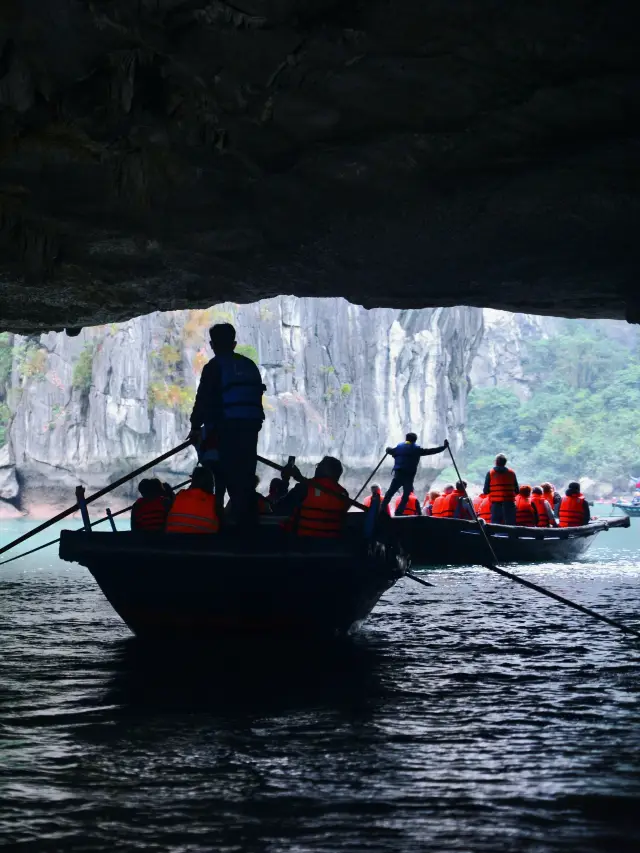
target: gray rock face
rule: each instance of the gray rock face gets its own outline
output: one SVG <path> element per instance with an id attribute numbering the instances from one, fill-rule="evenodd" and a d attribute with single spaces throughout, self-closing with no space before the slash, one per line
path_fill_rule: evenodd
<path id="1" fill-rule="evenodd" d="M 478 305 L 551 315 L 640 319 L 637 274 L 640 246 L 635 233 L 640 210 L 637 176 L 640 117 L 640 52 L 637 48 L 638 8 L 630 0 L 542 2 L 538 0 L 119 0 L 1 0 L 0 7 L 0 312 L 3 328 L 27 333 L 123 320 L 152 311 L 203 307 L 227 299 L 246 302 L 283 293 L 344 297 L 359 305 L 395 307 Z"/>
<path id="2" fill-rule="evenodd" d="M 258 360 L 266 386 L 266 421 L 261 433 L 259 453 L 281 463 L 291 453 L 305 469 L 326 454 L 339 456 L 347 467 L 346 484 L 357 489 L 379 460 L 387 443 L 397 443 L 411 427 L 425 445 L 439 444 L 447 435 L 455 449 L 462 441 L 470 369 L 483 333 L 482 311 L 471 308 L 405 310 L 379 309 L 368 311 L 339 299 L 303 299 L 279 297 L 244 307 L 226 303 L 204 311 L 151 314 L 122 324 L 85 329 L 77 338 L 51 332 L 33 340 L 17 339 L 9 393 L 14 413 L 9 442 L 22 487 L 20 499 L 24 505 L 72 503 L 75 484 L 85 483 L 92 491 L 184 441 L 189 428 L 188 420 L 201 367 L 211 355 L 206 344 L 208 327 L 214 322 L 233 321 L 244 352 Z M 196 456 L 189 450 L 155 472 L 162 476 L 190 470 Z M 448 461 L 443 454 L 423 466 L 420 482 L 426 484 Z M 117 493 L 123 497 L 136 493 L 134 485 Z M 268 484 L 272 472 L 262 469 L 263 481 Z M 380 473 L 383 481 L 390 475 L 390 464 Z"/>

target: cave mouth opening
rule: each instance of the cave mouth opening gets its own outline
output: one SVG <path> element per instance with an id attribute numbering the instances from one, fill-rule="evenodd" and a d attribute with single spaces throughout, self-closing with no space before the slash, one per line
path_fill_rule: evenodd
<path id="1" fill-rule="evenodd" d="M 200 372 L 209 359 L 208 328 L 216 322 L 232 322 L 237 329 L 238 351 L 258 363 L 267 387 L 264 398 L 266 418 L 260 440 L 260 453 L 281 463 L 294 454 L 302 466 L 311 466 L 326 454 L 340 457 L 346 466 L 345 483 L 356 492 L 390 444 L 396 444 L 411 429 L 425 446 L 435 446 L 450 438 L 469 482 L 477 487 L 496 453 L 505 451 L 525 482 L 551 481 L 559 485 L 581 477 L 594 497 L 623 493 L 629 478 L 640 472 L 640 447 L 635 420 L 640 409 L 640 328 L 616 320 L 574 320 L 467 307 L 409 309 L 379 308 L 369 310 L 340 298 L 317 299 L 280 296 L 248 304 L 220 303 L 208 308 L 147 314 L 124 322 L 83 328 L 74 336 L 54 332 L 25 336 L 0 334 L 0 512 L 39 512 L 41 507 L 57 507 L 80 481 L 95 489 L 185 440 Z M 421 491 L 455 478 L 444 457 L 428 457 L 416 486 Z M 182 474 L 195 462 L 188 452 L 167 465 L 162 475 Z M 134 484 L 120 496 L 127 501 L 135 491 Z M 270 471 L 259 472 L 268 482 Z"/>

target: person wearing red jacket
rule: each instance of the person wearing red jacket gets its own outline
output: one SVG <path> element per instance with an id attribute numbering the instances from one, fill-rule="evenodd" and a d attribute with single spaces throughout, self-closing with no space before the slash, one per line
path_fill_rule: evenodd
<path id="1" fill-rule="evenodd" d="M 407 499 L 404 501 L 404 495 L 397 498 L 395 502 L 394 516 L 422 516 L 422 511 L 420 503 L 417 497 L 413 491 L 411 491 Z M 404 504 L 403 508 L 400 507 Z M 388 504 L 384 505 L 388 507 Z"/>
<path id="2" fill-rule="evenodd" d="M 491 503 L 491 519 L 492 523 L 512 525 L 516 524 L 516 513 L 515 500 L 519 491 L 519 487 L 516 475 L 513 470 L 506 467 L 507 459 L 503 453 L 496 456 L 495 465 L 486 475 L 484 486 L 484 493 L 489 495 Z"/>
<path id="3" fill-rule="evenodd" d="M 370 486 L 371 493 L 363 502 L 363 506 L 370 507 L 373 500 L 377 498 L 379 502 L 379 511 L 384 511 L 389 518 L 391 515 L 390 509 L 388 504 L 385 505 L 383 510 L 382 502 L 381 485 L 375 483 Z"/>
<path id="4" fill-rule="evenodd" d="M 586 525 L 590 522 L 590 511 L 588 503 L 581 493 L 579 482 L 570 482 L 560 506 L 559 521 L 559 527 L 576 527 Z"/>
<path id="5" fill-rule="evenodd" d="M 538 519 L 536 507 L 532 504 L 531 497 L 532 487 L 528 485 L 524 485 L 520 487 L 515 503 L 516 505 L 516 525 L 521 526 L 534 527 L 538 526 Z"/>
<path id="6" fill-rule="evenodd" d="M 140 531 L 159 532 L 164 530 L 167 516 L 171 503 L 160 480 L 155 479 L 143 479 L 139 484 L 138 489 L 141 496 L 132 506 L 130 523 L 132 531 Z"/>

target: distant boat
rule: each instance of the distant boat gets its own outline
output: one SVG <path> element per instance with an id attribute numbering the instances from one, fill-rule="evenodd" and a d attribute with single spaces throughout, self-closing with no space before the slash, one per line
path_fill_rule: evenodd
<path id="1" fill-rule="evenodd" d="M 410 554 L 413 565 L 435 566 L 442 565 L 479 565 L 488 561 L 488 551 L 476 521 L 419 516 L 394 518 L 389 523 L 400 546 Z M 539 528 L 486 524 L 485 529 L 499 564 L 508 563 L 569 562 L 584 554 L 600 533 L 611 528 L 631 526 L 629 518 L 595 520 L 586 526 L 569 528 Z"/>
<path id="2" fill-rule="evenodd" d="M 629 517 L 640 517 L 640 502 L 635 503 L 632 501 L 615 501 L 612 503 L 612 507 L 615 507 L 621 510 Z"/>
<path id="3" fill-rule="evenodd" d="M 60 558 L 86 566 L 113 608 L 135 634 L 142 637 L 200 638 L 224 633 L 331 636 L 350 634 L 359 628 L 383 594 L 403 575 L 409 563 L 396 546 L 363 538 L 363 515 L 350 515 L 345 538 L 337 540 L 290 536 L 279 527 L 278 519 L 261 518 L 260 526 L 248 535 L 232 528 L 215 535 L 164 534 L 160 533 L 62 531 L 60 542 Z"/>

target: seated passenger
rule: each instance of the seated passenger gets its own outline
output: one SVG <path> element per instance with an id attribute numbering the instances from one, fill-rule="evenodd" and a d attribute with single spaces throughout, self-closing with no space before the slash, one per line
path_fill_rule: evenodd
<path id="1" fill-rule="evenodd" d="M 436 499 L 440 497 L 440 492 L 436 490 L 432 490 L 427 493 L 423 505 L 424 514 L 427 516 L 433 516 L 433 509 Z"/>
<path id="2" fill-rule="evenodd" d="M 255 479 L 256 491 L 255 496 L 259 515 L 273 514 L 272 506 L 269 500 L 259 493 L 258 489 L 260 484 L 260 478 L 256 474 Z M 225 518 L 235 518 L 235 509 L 233 499 L 230 499 L 225 509 Z"/>
<path id="3" fill-rule="evenodd" d="M 286 472 L 286 468 L 282 472 L 281 477 L 272 479 L 270 483 L 267 499 L 273 508 L 278 502 L 288 494 L 289 489 L 290 478 Z"/>
<path id="4" fill-rule="evenodd" d="M 490 495 L 485 495 L 483 499 L 480 503 L 478 508 L 477 513 L 478 518 L 483 520 L 487 523 L 491 523 L 491 502 Z"/>
<path id="5" fill-rule="evenodd" d="M 570 482 L 560 505 L 559 516 L 559 527 L 576 527 L 588 524 L 590 520 L 590 512 L 589 505 L 580 492 L 580 484 L 577 482 Z"/>
<path id="6" fill-rule="evenodd" d="M 541 487 L 535 487 L 532 489 L 531 502 L 536 509 L 537 517 L 537 526 L 545 528 L 548 527 L 557 527 L 558 525 L 551 506 L 545 498 Z"/>
<path id="7" fill-rule="evenodd" d="M 165 524 L 170 505 L 165 495 L 162 483 L 157 479 L 143 479 L 139 484 L 138 489 L 141 496 L 134 504 L 131 511 L 131 531 L 153 531 L 157 532 L 165 530 Z"/>
<path id="8" fill-rule="evenodd" d="M 484 492 L 479 495 L 473 500 L 473 506 L 476 513 L 479 517 L 480 508 L 481 504 L 488 496 Z"/>
<path id="9" fill-rule="evenodd" d="M 555 518 L 558 518 L 559 514 L 559 510 L 562 499 L 561 495 L 556 490 L 552 484 L 547 482 L 541 484 L 544 498 L 548 501 L 554 513 Z"/>
<path id="10" fill-rule="evenodd" d="M 181 490 L 176 496 L 167 518 L 166 531 L 172 533 L 211 534 L 219 532 L 219 522 L 216 511 L 213 473 L 207 468 L 197 467 L 193 470 L 191 485 L 186 489 Z"/>
<path id="11" fill-rule="evenodd" d="M 516 508 L 516 526 L 522 526 L 533 527 L 537 526 L 538 520 L 536 507 L 531 503 L 531 496 L 532 490 L 530 485 L 522 485 L 519 489 L 515 502 Z"/>
<path id="12" fill-rule="evenodd" d="M 443 515 L 446 510 L 446 506 L 448 501 L 448 497 L 453 493 L 455 487 L 451 484 L 449 484 L 444 487 L 443 492 L 434 502 L 432 509 L 432 517 L 443 517 Z"/>
<path id="13" fill-rule="evenodd" d="M 339 460 L 326 455 L 317 466 L 313 479 L 298 483 L 275 507 L 275 513 L 289 516 L 283 527 L 290 532 L 300 537 L 339 538 L 343 531 L 346 517 L 350 504 L 348 493 L 338 482 L 344 470 Z M 323 488 L 314 488 L 315 483 Z M 292 472 L 299 473 L 295 467 Z"/>
<path id="14" fill-rule="evenodd" d="M 379 512 L 382 508 L 382 503 L 383 497 L 381 493 L 381 486 L 375 483 L 370 486 L 371 493 L 368 497 L 364 499 L 363 504 L 366 508 L 370 507 L 372 502 L 374 498 L 377 498 L 379 503 Z M 386 515 L 390 517 L 391 513 L 388 503 L 385 507 L 385 511 Z"/>
<path id="15" fill-rule="evenodd" d="M 407 500 L 406 500 L 404 509 L 401 514 L 404 516 L 417 516 L 422 515 L 422 511 L 419 500 L 413 491 L 411 491 Z M 400 505 L 403 501 L 403 495 L 399 495 L 396 499 L 394 509 L 394 516 L 398 516 Z"/>

